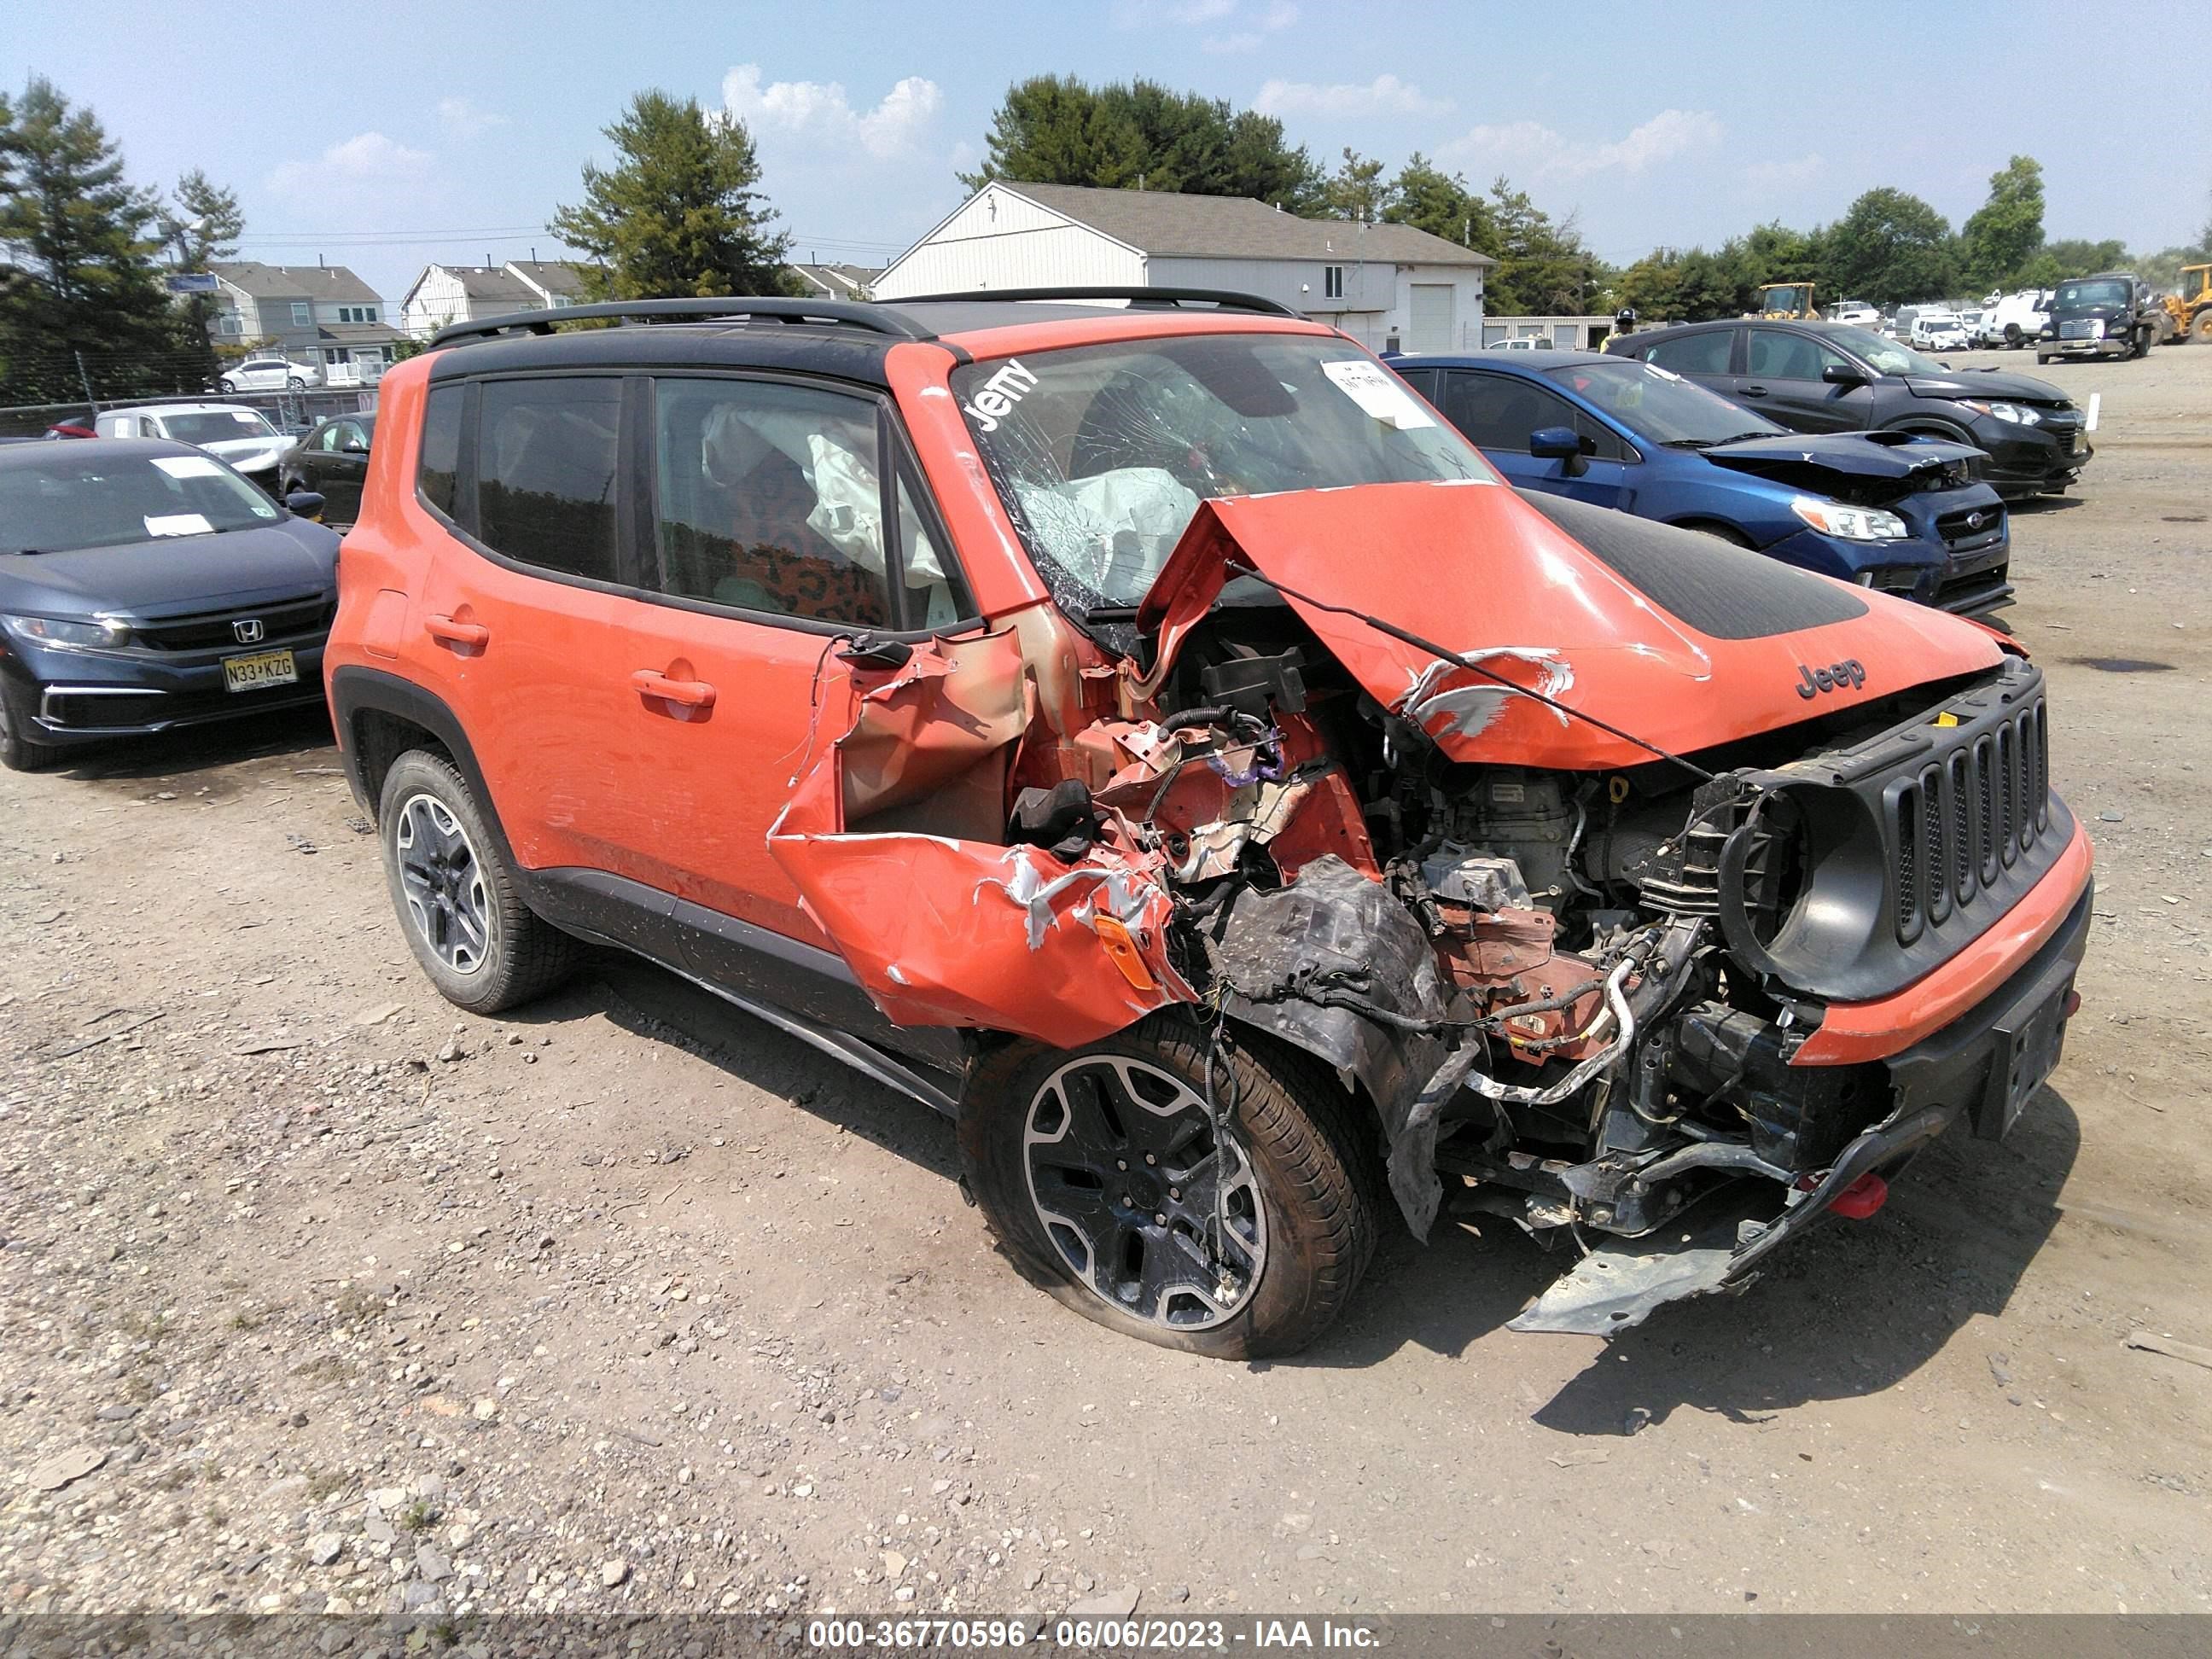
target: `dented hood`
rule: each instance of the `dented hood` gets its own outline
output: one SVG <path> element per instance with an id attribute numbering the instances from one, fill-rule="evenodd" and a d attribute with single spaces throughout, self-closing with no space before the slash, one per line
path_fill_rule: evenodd
<path id="1" fill-rule="evenodd" d="M 1717 465 L 1826 495 L 1844 489 L 1863 494 L 1867 487 L 1895 483 L 1897 495 L 1929 486 L 1952 468 L 1981 459 L 1984 452 L 1968 446 L 1891 431 L 1814 435 L 1790 434 L 1742 441 L 1702 450 L 1705 459 Z"/>
<path id="2" fill-rule="evenodd" d="M 1146 597 L 1137 622 L 1156 635 L 1155 684 L 1234 573 L 1251 571 L 1300 594 L 1288 601 L 1319 641 L 1371 696 L 1420 725 L 1451 759 L 1577 769 L 1638 765 L 1650 752 L 1325 605 L 1363 612 L 1479 662 L 1486 670 L 1676 753 L 1694 751 L 1996 664 L 2002 649 L 1990 631 L 1929 609 L 1811 574 L 1706 537 L 1554 497 L 1523 498 L 1498 484 L 1384 484 L 1203 501 Z"/>

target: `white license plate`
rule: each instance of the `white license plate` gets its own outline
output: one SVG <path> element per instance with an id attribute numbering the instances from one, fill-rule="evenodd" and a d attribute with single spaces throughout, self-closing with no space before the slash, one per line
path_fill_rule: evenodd
<path id="1" fill-rule="evenodd" d="M 222 660 L 227 688 L 230 692 L 241 692 L 297 683 L 299 678 L 292 650 L 285 649 L 227 658 Z"/>

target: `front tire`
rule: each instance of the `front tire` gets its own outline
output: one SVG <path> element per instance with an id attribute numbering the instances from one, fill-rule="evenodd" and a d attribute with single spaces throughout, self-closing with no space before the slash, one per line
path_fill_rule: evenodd
<path id="1" fill-rule="evenodd" d="M 1331 1073 L 1297 1052 L 1247 1036 L 1224 1036 L 1211 1063 L 1226 1124 L 1225 1146 L 1217 1146 L 1205 1090 L 1211 1037 L 1186 1016 L 1166 1014 L 1073 1052 L 1015 1044 L 985 1059 L 969 1082 L 959 1130 L 969 1185 L 1000 1244 L 1022 1274 L 1067 1307 L 1110 1328 L 1157 1345 L 1211 1357 L 1244 1359 L 1292 1352 L 1317 1339 L 1347 1306 L 1373 1252 L 1379 1212 L 1378 1164 L 1351 1126 L 1355 1103 Z"/>
<path id="2" fill-rule="evenodd" d="M 497 1013 L 541 996 L 572 971 L 576 943 L 531 912 L 466 781 L 445 756 L 412 750 L 400 756 L 385 776 L 377 819 L 389 891 L 410 947 L 426 975 L 449 1001 L 479 1016 Z"/>
<path id="3" fill-rule="evenodd" d="M 16 772 L 33 772 L 49 769 L 63 757 L 60 746 L 39 742 L 27 734 L 36 729 L 31 725 L 29 715 L 11 690 L 0 687 L 0 765 Z"/>

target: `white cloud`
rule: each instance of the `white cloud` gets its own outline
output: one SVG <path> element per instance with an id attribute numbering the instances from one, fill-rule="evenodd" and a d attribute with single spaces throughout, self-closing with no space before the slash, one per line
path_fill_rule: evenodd
<path id="1" fill-rule="evenodd" d="M 842 83 L 801 81 L 763 83 L 759 65 L 749 64 L 732 68 L 723 80 L 723 97 L 726 113 L 744 122 L 757 139 L 804 138 L 815 144 L 857 146 L 878 161 L 890 161 L 914 151 L 940 110 L 944 96 L 935 82 L 917 76 L 902 78 L 873 107 L 863 112 L 854 108 Z"/>
<path id="2" fill-rule="evenodd" d="M 1111 13 L 1114 27 L 1124 30 L 1151 28 L 1166 23 L 1194 27 L 1222 20 L 1237 10 L 1237 0 L 1118 0 Z"/>
<path id="3" fill-rule="evenodd" d="M 1316 114 L 1342 117 L 1394 113 L 1430 113 L 1449 108 L 1449 100 L 1432 98 L 1392 74 L 1386 73 L 1364 84 L 1340 83 L 1325 85 L 1272 79 L 1265 83 L 1254 100 L 1254 108 L 1270 114 Z"/>
<path id="4" fill-rule="evenodd" d="M 269 191 L 287 198 L 311 202 L 334 196 L 355 197 L 381 187 L 418 185 L 428 178 L 435 159 L 431 153 L 402 145 L 380 131 L 371 130 L 329 147 L 315 160 L 287 161 L 272 169 L 265 180 Z"/>
<path id="5" fill-rule="evenodd" d="M 1610 143 L 1572 141 L 1542 124 L 1528 120 L 1497 125 L 1480 125 L 1440 148 L 1439 157 L 1460 163 L 1496 167 L 1532 176 L 1578 178 L 1610 171 L 1637 176 L 1675 156 L 1719 144 L 1726 132 L 1722 122 L 1710 112 L 1668 109 Z"/>
<path id="6" fill-rule="evenodd" d="M 1241 54 L 1255 51 L 1265 44 L 1268 36 L 1295 25 L 1300 15 L 1298 7 L 1286 0 L 1279 0 L 1257 15 L 1241 14 L 1251 25 L 1231 33 L 1209 37 L 1201 41 L 1202 51 L 1218 55 Z"/>
<path id="7" fill-rule="evenodd" d="M 1765 161 L 1754 164 L 1745 170 L 1745 179 L 1755 186 L 1768 189 L 1801 185 L 1809 181 L 1826 169 L 1825 158 L 1818 153 L 1812 153 L 1793 161 Z"/>
<path id="8" fill-rule="evenodd" d="M 507 117 L 480 108 L 466 98 L 455 96 L 441 100 L 436 109 L 441 125 L 453 137 L 463 139 L 471 138 L 492 129 L 507 125 Z"/>

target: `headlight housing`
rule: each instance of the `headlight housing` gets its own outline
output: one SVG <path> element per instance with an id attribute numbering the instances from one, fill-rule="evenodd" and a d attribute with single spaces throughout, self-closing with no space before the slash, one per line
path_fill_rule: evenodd
<path id="1" fill-rule="evenodd" d="M 1961 406 L 2010 424 L 2033 426 L 2039 424 L 2042 417 L 2039 412 L 2030 408 L 2006 402 L 1960 399 Z"/>
<path id="2" fill-rule="evenodd" d="M 1905 538 L 1910 535 L 1909 528 L 1899 516 L 1886 511 L 1855 507 L 1826 499 L 1800 495 L 1790 501 L 1791 510 L 1805 523 L 1825 534 L 1848 540 L 1868 542 Z"/>
<path id="3" fill-rule="evenodd" d="M 128 624 L 106 617 L 89 622 L 12 615 L 0 616 L 0 623 L 18 637 L 40 645 L 69 648 L 115 648 L 128 645 L 131 635 Z"/>

